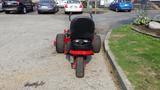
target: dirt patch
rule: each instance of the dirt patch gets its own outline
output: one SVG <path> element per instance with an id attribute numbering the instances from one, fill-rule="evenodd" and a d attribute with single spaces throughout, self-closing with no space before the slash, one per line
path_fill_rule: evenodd
<path id="1" fill-rule="evenodd" d="M 85 13 L 89 13 L 91 10 L 92 14 L 103 14 L 108 12 L 108 9 L 104 8 L 95 8 L 97 9 L 93 8 L 89 10 L 86 8 L 84 10 Z"/>
<path id="2" fill-rule="evenodd" d="M 143 48 L 136 48 L 134 49 L 135 51 L 141 53 L 139 52 L 143 53 L 145 49 Z"/>
<path id="3" fill-rule="evenodd" d="M 114 40 L 118 40 L 126 36 L 127 35 L 121 34 L 114 34 L 116 35 L 112 35 L 112 37 Z"/>
<path id="4" fill-rule="evenodd" d="M 92 14 L 104 14 L 106 12 L 104 11 L 100 10 L 102 11 L 98 10 L 96 11 L 92 11 Z"/>
<path id="5" fill-rule="evenodd" d="M 160 37 L 160 30 L 153 30 L 148 28 L 147 26 L 143 25 L 133 25 L 134 27 L 147 34 L 154 35 L 158 37 Z"/>

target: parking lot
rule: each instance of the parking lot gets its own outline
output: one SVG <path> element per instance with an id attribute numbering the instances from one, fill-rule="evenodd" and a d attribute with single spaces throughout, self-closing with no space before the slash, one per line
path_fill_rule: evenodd
<path id="1" fill-rule="evenodd" d="M 81 79 L 75 77 L 75 71 L 71 67 L 64 54 L 56 54 L 55 48 L 52 44 L 52 41 L 55 37 L 57 33 L 62 33 L 64 29 L 69 27 L 68 15 L 60 14 L 59 13 L 55 14 L 49 14 L 39 15 L 38 16 L 36 12 L 32 12 L 24 15 L 14 14 L 7 14 L 7 15 L 2 12 L 0 15 L 0 72 L 0 90 L 107 90 L 115 90 L 117 89 L 113 81 L 109 70 L 106 64 L 102 51 L 99 53 L 94 55 L 89 63 L 86 67 L 85 73 L 85 77 Z M 100 22 L 105 19 L 102 18 L 98 19 L 94 18 L 97 22 L 96 23 Z M 102 27 L 108 28 L 110 27 L 100 23 Z M 101 32 L 103 33 L 105 29 L 100 28 Z M 103 36 L 100 32 L 101 36 Z"/>

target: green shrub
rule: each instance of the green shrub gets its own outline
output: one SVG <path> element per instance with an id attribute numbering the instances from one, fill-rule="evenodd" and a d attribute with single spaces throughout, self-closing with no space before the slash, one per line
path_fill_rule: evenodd
<path id="1" fill-rule="evenodd" d="M 150 19 L 149 18 L 145 16 L 146 17 L 142 16 L 140 16 L 134 20 L 134 24 L 141 25 L 147 25 L 150 21 Z"/>
<path id="2" fill-rule="evenodd" d="M 140 11 L 139 10 L 138 15 L 134 21 L 134 24 L 139 25 L 147 25 L 151 20 L 149 17 L 148 18 L 145 11 Z"/>

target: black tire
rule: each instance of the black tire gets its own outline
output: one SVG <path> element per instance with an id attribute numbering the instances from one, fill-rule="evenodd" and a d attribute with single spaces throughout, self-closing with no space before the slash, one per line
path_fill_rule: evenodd
<path id="1" fill-rule="evenodd" d="M 59 7 L 57 7 L 57 11 L 55 12 L 58 12 L 59 11 Z"/>
<path id="2" fill-rule="evenodd" d="M 84 76 L 84 58 L 82 57 L 77 57 L 76 60 L 77 60 L 76 69 L 76 77 L 81 78 L 85 77 Z"/>
<path id="3" fill-rule="evenodd" d="M 128 10 L 128 12 L 131 12 L 131 10 Z"/>
<path id="4" fill-rule="evenodd" d="M 118 12 L 119 12 L 118 8 L 116 8 L 115 11 Z"/>
<path id="5" fill-rule="evenodd" d="M 32 5 L 30 12 L 33 12 L 34 11 L 34 7 Z"/>
<path id="6" fill-rule="evenodd" d="M 82 14 L 83 14 L 83 10 L 82 12 L 79 13 Z"/>
<path id="7" fill-rule="evenodd" d="M 5 14 L 9 14 L 11 12 L 9 11 L 5 11 Z"/>
<path id="8" fill-rule="evenodd" d="M 55 7 L 52 13 L 55 14 L 57 12 L 57 8 Z"/>
<path id="9" fill-rule="evenodd" d="M 24 7 L 22 9 L 22 14 L 26 14 L 27 13 L 27 9 L 28 8 Z"/>
<path id="10" fill-rule="evenodd" d="M 55 13 L 59 11 L 58 7 L 55 7 L 54 12 Z"/>
<path id="11" fill-rule="evenodd" d="M 42 14 L 42 12 L 38 11 L 37 10 L 38 14 Z"/>
<path id="12" fill-rule="evenodd" d="M 63 53 L 64 51 L 64 34 L 57 34 L 56 39 L 56 51 L 59 53 Z"/>
<path id="13" fill-rule="evenodd" d="M 64 12 L 65 14 L 69 14 L 69 12 Z"/>
<path id="14" fill-rule="evenodd" d="M 94 35 L 94 38 L 92 42 L 93 47 L 93 51 L 96 53 L 99 53 L 101 48 L 101 39 L 99 35 Z"/>

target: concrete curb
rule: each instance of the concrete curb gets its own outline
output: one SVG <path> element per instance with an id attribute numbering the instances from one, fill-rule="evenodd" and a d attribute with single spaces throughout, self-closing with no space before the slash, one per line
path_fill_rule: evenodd
<path id="1" fill-rule="evenodd" d="M 134 90 L 133 87 L 127 77 L 124 73 L 120 66 L 118 65 L 115 59 L 115 57 L 111 51 L 108 44 L 108 40 L 110 36 L 111 32 L 111 29 L 107 34 L 104 41 L 104 46 L 105 52 L 112 67 L 116 74 L 117 78 L 120 83 L 120 85 L 122 88 L 122 90 Z"/>

